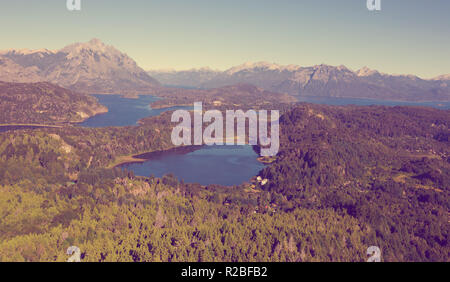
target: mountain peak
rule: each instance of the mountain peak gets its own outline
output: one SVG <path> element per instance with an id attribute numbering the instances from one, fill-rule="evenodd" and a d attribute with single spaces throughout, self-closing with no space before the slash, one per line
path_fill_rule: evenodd
<path id="1" fill-rule="evenodd" d="M 104 45 L 104 44 L 100 39 L 96 38 L 92 38 L 88 43 L 94 45 Z"/>
<path id="2" fill-rule="evenodd" d="M 20 81 L 22 76 L 27 76 L 21 80 L 30 81 L 48 81 L 74 90 L 83 91 L 94 93 L 110 93 L 129 92 L 147 90 L 159 85 L 159 83 L 138 66 L 135 61 L 112 46 L 104 44 L 100 39 L 94 38 L 87 42 L 78 43 L 74 43 L 56 51 L 42 50 L 21 50 L 11 51 L 5 54 L 0 54 L 0 58 L 3 62 L 0 66 L 0 78 L 4 77 L 8 80 L 15 81 Z"/>
<path id="3" fill-rule="evenodd" d="M 101 41 L 101 40 L 97 38 L 94 38 L 89 41 L 85 43 L 79 43 L 82 45 L 87 48 L 93 49 L 95 50 L 104 49 L 108 46 Z"/>
<path id="4" fill-rule="evenodd" d="M 231 75 L 238 72 L 243 71 L 248 71 L 256 69 L 261 69 L 274 71 L 280 71 L 285 69 L 286 68 L 292 68 L 293 66 L 294 65 L 284 66 L 283 66 L 265 61 L 262 61 L 258 62 L 247 62 L 245 63 L 231 68 L 226 71 L 227 74 Z M 297 67 L 299 66 L 294 66 Z"/>
<path id="5" fill-rule="evenodd" d="M 86 49 L 100 52 L 104 52 L 108 50 L 117 50 L 113 47 L 107 45 L 97 38 L 94 38 L 87 42 L 74 43 L 64 47 L 62 49 L 54 51 L 55 50 L 50 50 L 45 48 L 39 49 L 16 49 L 0 50 L 0 55 L 10 54 L 21 55 L 28 55 L 40 53 L 43 54 L 54 54 L 58 52 L 71 53 L 77 53 L 81 51 Z"/>
<path id="6" fill-rule="evenodd" d="M 74 54 L 79 53 L 84 50 L 89 50 L 97 52 L 112 52 L 116 53 L 120 52 L 113 47 L 108 45 L 107 45 L 97 38 L 94 38 L 87 42 L 75 43 L 74 43 L 65 47 L 58 51 L 62 52 Z"/>
<path id="7" fill-rule="evenodd" d="M 10 54 L 21 55 L 28 55 L 40 53 L 43 54 L 54 54 L 55 52 L 51 50 L 44 48 L 40 49 L 12 49 L 4 50 L 0 51 L 0 55 Z"/>
<path id="8" fill-rule="evenodd" d="M 364 67 L 360 69 L 357 72 L 356 70 L 356 75 L 359 76 L 369 76 L 377 74 L 379 74 L 380 73 L 376 70 L 371 69 L 366 66 L 364 66 Z"/>

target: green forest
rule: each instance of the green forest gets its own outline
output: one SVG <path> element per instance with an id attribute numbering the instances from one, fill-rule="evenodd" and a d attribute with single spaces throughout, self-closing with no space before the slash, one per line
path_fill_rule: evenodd
<path id="1" fill-rule="evenodd" d="M 74 245 L 80 248 L 82 261 L 194 261 L 245 261 L 366 261 L 366 249 L 372 245 L 381 247 L 383 261 L 449 261 L 450 155 L 450 111 L 419 107 L 335 106 L 298 104 L 283 111 L 280 121 L 280 151 L 258 175 L 269 180 L 266 185 L 246 183 L 229 187 L 186 183 L 169 174 L 161 178 L 136 176 L 131 172 L 114 167 L 123 157 L 173 148 L 170 138 L 172 126 L 169 113 L 143 120 L 139 126 L 96 128 L 73 127 L 15 130 L 0 133 L 0 261 L 67 261 L 67 247 Z"/>
<path id="2" fill-rule="evenodd" d="M 13 83 L 0 81 L 0 124 L 61 124 L 79 122 L 97 114 L 107 112 L 107 108 L 99 104 L 95 98 L 86 94 L 78 93 L 47 82 L 31 83 Z"/>

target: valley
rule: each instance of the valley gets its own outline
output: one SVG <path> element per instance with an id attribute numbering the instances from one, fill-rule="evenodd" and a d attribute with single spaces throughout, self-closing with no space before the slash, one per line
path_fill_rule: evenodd
<path id="1" fill-rule="evenodd" d="M 0 169 L 0 261 L 65 261 L 67 248 L 74 245 L 80 248 L 83 261 L 254 262 L 366 261 L 367 246 L 377 245 L 383 250 L 383 261 L 448 261 L 450 170 L 450 114 L 446 76 L 425 80 L 409 76 L 393 76 L 366 69 L 354 72 L 343 66 L 335 67 L 324 65 L 309 67 L 248 64 L 217 74 L 205 69 L 199 78 L 175 78 L 165 73 L 161 83 L 145 72 L 129 56 L 95 39 L 85 43 L 76 43 L 58 50 L 9 50 L 0 53 L 0 81 L 0 100 Z M 204 111 L 217 110 L 223 114 L 228 110 L 279 110 L 280 148 L 275 156 L 261 157 L 261 144 L 237 146 L 175 146 L 170 134 L 177 124 L 171 121 L 172 111 L 179 109 L 192 111 L 193 103 L 201 101 Z"/>
<path id="2" fill-rule="evenodd" d="M 282 107 L 280 153 L 266 164 L 259 163 L 252 149 L 210 148 L 176 154 L 164 153 L 174 147 L 169 138 L 174 124 L 170 122 L 170 111 L 142 119 L 134 126 L 83 127 L 79 126 L 17 130 L 0 133 L 0 209 L 2 217 L 0 240 L 0 260 L 63 260 L 65 247 L 74 243 L 85 252 L 84 261 L 362 261 L 365 245 L 374 243 L 383 247 L 385 261 L 445 260 L 448 252 L 447 240 L 448 232 L 446 199 L 449 195 L 450 171 L 448 164 L 449 111 L 422 107 L 340 106 L 305 104 L 294 104 Z M 123 155 L 149 159 L 143 163 L 129 163 L 114 167 Z M 162 152 L 154 156 L 139 156 L 145 152 Z M 265 186 L 255 180 L 257 175 L 266 180 Z M 331 251 L 345 246 L 345 253 Z M 13 216 L 13 211 L 23 210 L 19 216 Z M 148 103 L 148 97 L 134 102 Z M 416 245 L 415 249 L 408 248 L 411 242 Z M 43 246 L 41 252 L 32 251 Z"/>

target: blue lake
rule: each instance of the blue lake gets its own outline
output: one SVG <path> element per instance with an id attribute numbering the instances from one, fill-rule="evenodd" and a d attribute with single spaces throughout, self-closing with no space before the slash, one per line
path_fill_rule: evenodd
<path id="1" fill-rule="evenodd" d="M 148 176 L 153 175 L 157 177 L 161 177 L 166 174 L 171 173 L 186 182 L 195 183 L 199 183 L 203 185 L 213 184 L 230 185 L 236 185 L 249 180 L 253 176 L 257 175 L 259 171 L 263 169 L 265 165 L 257 161 L 258 156 L 253 150 L 251 146 L 205 146 L 193 152 L 185 153 L 167 152 L 152 158 L 142 163 L 132 163 L 121 165 L 121 167 L 133 171 L 136 175 L 143 176 Z M 443 109 L 449 109 L 450 103 L 431 102 L 419 103 L 413 103 L 389 101 L 381 101 L 366 99 L 330 98 L 325 99 L 310 97 L 305 98 L 303 97 L 298 100 L 312 103 L 336 105 L 346 105 L 350 104 L 359 105 L 383 105 L 394 106 L 399 105 L 430 106 Z"/>
<path id="2" fill-rule="evenodd" d="M 171 173 L 186 182 L 197 183 L 204 185 L 212 184 L 231 185 L 236 185 L 249 180 L 253 176 L 257 175 L 260 170 L 264 168 L 263 164 L 257 161 L 258 156 L 251 146 L 204 146 L 199 149 L 192 152 L 186 153 L 166 152 L 143 163 L 133 163 L 121 165 L 120 167 L 133 171 L 135 175 L 144 176 L 148 176 L 153 175 L 157 177 L 161 177 L 166 174 Z M 78 126 L 89 127 L 124 126 L 135 125 L 139 119 L 150 116 L 154 116 L 166 111 L 180 109 L 190 109 L 193 107 L 175 107 L 160 109 L 152 109 L 148 104 L 159 99 L 155 97 L 143 95 L 136 99 L 123 98 L 119 95 L 93 95 L 98 99 L 100 103 L 108 107 L 108 113 L 98 115 L 90 118 Z"/>
<path id="3" fill-rule="evenodd" d="M 232 185 L 238 185 L 256 175 L 265 165 L 257 161 L 258 156 L 250 146 L 245 146 L 204 146 L 199 149 L 187 153 L 163 152 L 142 163 L 134 163 L 124 164 L 119 167 L 133 171 L 136 175 L 145 176 L 153 175 L 159 177 L 172 172 L 176 177 L 190 183 Z M 78 125 L 86 127 L 127 126 L 136 125 L 138 120 L 149 116 L 155 116 L 166 111 L 178 109 L 189 109 L 193 107 L 174 107 L 162 109 L 151 109 L 150 103 L 159 99 L 153 96 L 143 95 L 136 99 L 123 98 L 119 95 L 94 95 L 100 103 L 108 107 L 110 112 L 93 117 Z M 366 99 L 338 98 L 299 97 L 299 101 L 319 104 L 342 105 L 381 105 L 394 106 L 398 105 L 429 106 L 441 109 L 450 109 L 450 102 L 432 102 L 416 103 L 389 101 L 382 101 Z M 32 127 L 0 127 L 0 132 L 22 128 L 34 128 Z"/>
<path id="4" fill-rule="evenodd" d="M 186 109 L 190 107 L 172 107 L 160 109 L 152 109 L 149 104 L 155 101 L 159 100 L 159 98 L 148 95 L 141 95 L 137 98 L 124 98 L 119 95 L 94 95 L 99 101 L 99 102 L 108 108 L 108 112 L 94 116 L 79 124 L 79 126 L 86 127 L 96 127 L 119 126 L 128 126 L 137 125 L 138 120 L 146 117 L 159 115 L 163 112 L 179 109 Z"/>
<path id="5" fill-rule="evenodd" d="M 187 153 L 182 153 L 168 152 L 153 158 L 143 163 L 135 163 L 123 164 L 120 167 L 133 171 L 136 175 L 143 176 L 148 176 L 153 175 L 157 177 L 161 177 L 166 174 L 171 173 L 189 183 L 199 183 L 203 185 L 213 184 L 230 185 L 236 185 L 247 181 L 265 167 L 265 165 L 256 160 L 258 156 L 254 151 L 252 147 L 248 145 L 242 146 L 217 146 L 204 146 L 195 151 Z"/>

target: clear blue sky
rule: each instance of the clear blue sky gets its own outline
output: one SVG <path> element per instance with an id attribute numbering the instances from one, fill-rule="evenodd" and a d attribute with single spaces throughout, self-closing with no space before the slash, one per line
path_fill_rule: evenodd
<path id="1" fill-rule="evenodd" d="M 366 9 L 366 0 L 164 0 L 127 1 L 109 0 L 82 0 L 82 9 L 79 13 L 66 11 L 66 0 L 42 0 L 38 1 L 20 0 L 9 1 L 0 0 L 0 49 L 19 48 L 41 48 L 58 49 L 70 43 L 89 40 L 95 37 L 120 49 L 136 60 L 140 66 L 146 69 L 172 68 L 181 69 L 206 66 L 223 69 L 249 61 L 266 61 L 284 64 L 297 64 L 306 66 L 324 63 L 334 65 L 343 64 L 354 70 L 366 66 L 390 73 L 410 73 L 426 78 L 450 72 L 450 0 L 382 0 L 382 11 L 372 13 Z"/>

